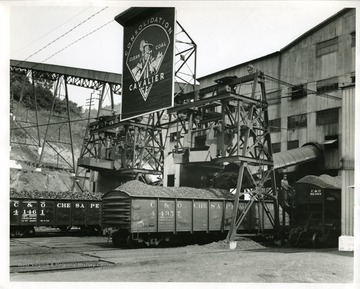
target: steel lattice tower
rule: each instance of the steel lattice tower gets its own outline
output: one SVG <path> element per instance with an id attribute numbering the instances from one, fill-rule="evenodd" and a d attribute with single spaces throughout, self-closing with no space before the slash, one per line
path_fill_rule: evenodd
<path id="1" fill-rule="evenodd" d="M 193 165 L 202 168 L 211 166 L 216 167 L 220 170 L 224 165 L 233 164 L 238 165 L 238 172 L 234 205 L 230 230 L 227 238 L 231 241 L 235 240 L 237 230 L 243 221 L 248 211 L 255 201 L 262 205 L 273 227 L 277 229 L 279 225 L 278 201 L 273 164 L 268 116 L 264 78 L 263 73 L 257 71 L 246 76 L 240 77 L 227 77 L 217 80 L 217 85 L 199 91 L 200 99 L 180 105 L 169 110 L 175 119 L 176 135 L 174 150 L 174 162 L 185 165 Z M 206 145 L 201 155 L 201 147 L 196 149 L 196 137 L 206 136 Z M 239 201 L 246 193 L 249 197 L 249 201 L 243 210 L 239 210 Z M 274 216 L 272 216 L 265 200 L 271 200 L 274 205 Z"/>

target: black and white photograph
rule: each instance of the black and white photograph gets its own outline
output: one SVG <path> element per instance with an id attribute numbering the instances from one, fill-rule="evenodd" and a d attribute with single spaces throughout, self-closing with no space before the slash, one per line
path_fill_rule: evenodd
<path id="1" fill-rule="evenodd" d="M 91 288 L 142 288 L 146 286 L 165 288 L 201 287 L 216 288 L 355 288 L 360 285 L 359 255 L 360 211 L 359 181 L 356 177 L 360 105 L 356 80 L 358 42 L 355 31 L 359 23 L 358 1 L 0 1 L 2 118 L 1 133 L 2 190 L 1 199 L 1 288 L 48 288 L 85 286 Z"/>

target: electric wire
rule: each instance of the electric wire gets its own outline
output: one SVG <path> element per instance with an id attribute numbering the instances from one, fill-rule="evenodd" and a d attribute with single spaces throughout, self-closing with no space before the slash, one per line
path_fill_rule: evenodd
<path id="1" fill-rule="evenodd" d="M 95 29 L 87 34 L 76 40 L 71 43 L 63 48 L 59 50 L 41 62 L 44 62 L 48 60 L 58 54 L 71 46 L 87 37 L 92 34 L 106 26 L 114 21 L 115 20 L 110 20 L 110 21 Z"/>
<path id="2" fill-rule="evenodd" d="M 58 51 L 43 61 L 44 62 L 61 52 L 76 43 L 99 30 L 105 26 L 113 22 L 113 19 L 94 30 L 73 42 Z M 295 87 L 299 86 L 274 77 L 269 75 L 270 74 L 264 74 L 265 77 L 270 80 L 273 81 L 277 82 L 281 84 L 284 84 L 285 87 Z M 107 8 L 108 7 L 105 7 L 98 12 L 89 17 L 89 18 L 73 28 L 69 31 L 38 51 L 38 52 L 45 48 L 65 35 L 93 17 L 101 12 Z M 306 91 L 311 93 L 309 94 L 313 94 L 322 96 L 335 99 L 337 100 L 341 100 L 341 98 L 331 95 L 323 93 L 319 93 L 315 91 L 308 89 L 303 89 Z M 281 97 L 273 98 L 270 101 L 278 99 L 287 98 L 288 98 L 292 97 L 291 93 L 290 95 Z M 280 89 L 274 88 L 270 90 L 266 90 L 266 92 L 270 92 L 269 91 L 273 92 Z M 138 111 L 136 112 L 140 113 L 145 112 L 147 111 Z M 249 95 L 252 93 L 246 93 L 248 94 L 243 94 L 245 95 Z M 286 128 L 279 128 L 282 129 L 288 129 Z M 277 128 L 279 127 L 275 127 L 273 128 Z M 258 93 L 261 92 L 260 90 Z"/>
<path id="3" fill-rule="evenodd" d="M 279 82 L 284 84 L 284 87 L 291 87 L 296 86 L 296 85 L 271 77 L 273 82 L 274 81 Z M 284 98 L 290 98 L 293 96 L 289 95 L 287 96 L 279 97 L 266 100 L 269 102 L 269 101 L 273 101 Z M 279 90 L 279 88 L 272 88 L 266 90 L 266 93 L 273 92 Z M 133 113 L 140 113 L 140 114 L 148 112 L 145 110 L 135 110 L 137 111 L 133 111 Z M 250 95 L 253 93 L 251 92 L 247 93 L 246 93 L 240 94 L 244 96 Z M 255 93 L 261 93 L 260 89 L 259 91 L 255 91 Z M 340 98 L 336 97 L 335 96 L 336 100 L 341 100 Z M 316 93 L 317 92 L 309 90 L 313 93 L 316 94 Z M 288 130 L 288 128 L 282 128 L 280 129 L 284 129 Z M 93 31 L 89 33 L 91 33 L 95 32 L 95 30 Z M 81 39 L 81 38 L 77 40 L 78 41 L 82 40 Z M 97 28 L 99 29 L 103 28 L 101 27 Z M 62 49 L 62 50 L 67 48 L 66 47 Z M 278 127 L 272 127 L 275 128 L 280 128 Z M 105 23 L 103 26 L 106 25 Z M 86 37 L 87 35 L 83 36 Z M 109 21 L 112 22 L 112 21 L 113 20 Z M 107 25 L 109 23 L 108 21 Z M 61 51 L 57 52 L 58 53 Z"/>
<path id="4" fill-rule="evenodd" d="M 67 121 L 57 122 L 41 124 L 33 125 L 24 127 L 20 127 L 10 128 L 10 130 L 26 129 L 31 128 L 41 127 L 45 126 L 56 125 L 68 124 L 69 123 L 85 121 L 90 120 L 95 120 L 98 118 L 96 117 L 92 117 L 88 118 L 84 118 Z"/>
<path id="5" fill-rule="evenodd" d="M 295 88 L 300 86 L 296 85 L 274 77 L 264 74 L 265 78 L 266 80 L 266 78 L 270 81 L 278 83 L 283 85 L 284 86 L 280 88 L 276 88 L 266 89 L 265 92 L 267 93 L 271 92 L 280 91 L 284 88 Z M 320 93 L 314 90 L 313 90 L 305 88 L 302 90 L 306 91 L 308 95 L 312 95 L 312 94 L 325 97 L 328 98 L 332 98 L 336 100 L 342 100 L 339 97 L 325 93 Z M 276 97 L 270 99 L 266 99 L 271 101 L 279 99 L 291 98 L 293 97 L 290 93 L 289 95 Z M 247 96 L 252 94 L 252 92 L 249 92 L 247 93 L 243 93 L 240 95 Z M 256 93 L 260 93 L 263 91 L 259 90 L 254 92 Z M 315 81 L 313 82 L 307 82 L 310 83 L 315 83 Z M 251 85 L 253 84 L 248 84 Z"/>
<path id="6" fill-rule="evenodd" d="M 73 31 L 74 30 L 82 25 L 97 15 L 109 7 L 107 5 L 106 7 L 93 14 L 78 24 L 73 27 L 69 30 L 58 37 L 41 48 L 26 58 L 24 61 L 26 61 L 30 58 L 37 54 L 48 47 L 62 38 Z"/>
<path id="7" fill-rule="evenodd" d="M 49 57 L 44 60 L 40 62 L 35 63 L 33 66 L 26 68 L 19 67 L 20 65 L 26 61 L 26 59 L 19 62 L 16 67 L 21 68 L 19 69 L 24 69 L 27 71 L 29 71 L 35 69 L 36 71 L 36 66 L 37 66 L 42 63 L 43 63 L 53 57 L 66 49 L 76 43 L 92 34 L 101 29 L 109 24 L 115 20 L 111 20 L 97 28 L 93 30 L 84 36 L 83 36 L 72 42 L 72 43 L 61 49 L 56 52 Z M 107 6 L 96 13 L 89 17 L 87 18 L 93 17 L 101 12 L 107 8 L 109 7 Z M 70 29 L 73 30 L 74 30 L 74 28 Z M 29 58 L 28 56 L 27 60 Z M 79 26 L 78 24 L 77 27 Z"/>
<path id="8" fill-rule="evenodd" d="M 35 43 L 42 39 L 59 28 L 61 27 L 75 18 L 86 11 L 92 7 L 87 7 L 87 8 L 83 10 L 74 16 L 70 18 L 64 22 L 48 32 L 42 36 L 38 38 L 22 48 L 21 48 L 15 52 L 17 52 L 21 51 Z"/>
<path id="9" fill-rule="evenodd" d="M 341 100 L 341 98 L 329 94 L 323 93 L 319 93 L 316 91 L 305 88 L 304 87 L 304 91 L 310 92 L 310 94 L 314 94 L 320 96 L 326 97 L 328 98 L 332 98 L 336 100 Z M 296 85 L 285 81 L 280 79 L 275 78 L 269 75 L 265 74 L 264 76 L 277 82 L 282 83 L 289 87 L 297 87 L 300 85 Z M 291 97 L 291 95 L 285 97 L 281 97 L 279 98 L 284 98 Z"/>

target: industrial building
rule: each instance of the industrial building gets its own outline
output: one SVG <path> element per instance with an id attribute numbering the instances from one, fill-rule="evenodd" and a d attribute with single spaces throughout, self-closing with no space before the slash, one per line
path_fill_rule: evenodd
<path id="1" fill-rule="evenodd" d="M 353 250 L 354 242 L 354 152 L 355 108 L 355 62 L 356 42 L 355 9 L 346 8 L 311 29 L 277 52 L 198 78 L 199 87 L 194 92 L 175 95 L 175 107 L 168 109 L 168 115 L 152 114 L 143 118 L 147 124 L 155 124 L 146 126 L 131 122 L 125 125 L 125 130 L 120 134 L 122 138 L 135 139 L 129 143 L 137 144 L 139 149 L 131 152 L 131 147 L 125 155 L 132 156 L 132 163 L 118 165 L 118 172 L 114 173 L 113 168 L 118 160 L 108 160 L 109 170 L 105 170 L 96 159 L 96 166 L 82 165 L 98 172 L 93 182 L 99 190 L 107 191 L 118 182 L 123 182 L 126 174 L 138 177 L 142 173 L 149 175 L 156 172 L 160 166 L 163 173 L 162 184 L 166 187 L 209 187 L 219 180 L 227 183 L 225 188 L 236 188 L 236 179 L 240 178 L 238 161 L 249 162 L 240 152 L 247 145 L 255 149 L 253 154 L 255 166 L 246 173 L 253 174 L 266 168 L 261 164 L 261 156 L 268 155 L 265 147 L 257 145 L 267 138 L 266 133 L 246 145 L 240 143 L 242 128 L 235 116 L 240 114 L 239 105 L 251 105 L 250 97 L 255 99 L 256 114 L 267 114 L 261 121 L 256 117 L 249 121 L 261 127 L 264 122 L 269 124 L 271 139 L 271 146 L 278 187 L 283 173 L 287 173 L 291 185 L 306 175 L 319 175 L 341 176 L 342 185 L 341 235 L 339 245 L 340 250 Z M 240 98 L 225 100 L 220 96 L 224 93 L 231 98 L 234 91 Z M 257 82 L 257 72 L 262 78 L 262 86 L 256 87 L 252 84 Z M 268 105 L 264 111 L 260 106 L 265 94 Z M 136 141 L 136 131 L 146 138 Z M 160 134 L 158 123 L 165 123 L 160 127 L 165 130 Z M 227 131 L 227 127 L 231 122 L 235 125 Z M 152 163 L 156 166 L 144 166 L 146 158 L 148 165 Z M 232 87 L 228 87 L 228 83 L 238 82 Z M 256 151 L 262 151 L 256 158 Z M 153 144 L 147 149 L 145 144 Z M 216 179 L 221 169 L 221 177 Z M 254 83 L 246 83 L 251 79 Z"/>
<path id="2" fill-rule="evenodd" d="M 342 176 L 342 236 L 340 237 L 339 248 L 345 250 L 353 248 L 354 225 L 354 163 L 355 101 L 355 81 L 356 27 L 355 22 L 356 14 L 355 9 L 346 8 L 319 24 L 290 43 L 279 51 L 199 78 L 200 88 L 200 97 L 206 97 L 211 93 L 204 88 L 214 85 L 215 81 L 226 77 L 241 76 L 248 74 L 250 69 L 261 71 L 265 74 L 266 93 L 268 102 L 269 122 L 271 130 L 271 138 L 274 161 L 283 154 L 287 152 L 304 150 L 305 158 L 316 158 L 316 162 L 302 164 L 296 163 L 296 155 L 286 161 L 295 163 L 279 170 L 280 173 L 287 172 L 291 183 L 307 174 L 320 175 Z M 317 145 L 322 154 L 314 157 L 314 152 L 305 152 L 307 144 Z"/>

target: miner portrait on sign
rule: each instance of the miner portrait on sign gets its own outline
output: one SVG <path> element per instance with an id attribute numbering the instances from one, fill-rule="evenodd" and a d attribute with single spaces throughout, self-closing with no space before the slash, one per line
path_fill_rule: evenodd
<path id="1" fill-rule="evenodd" d="M 135 67 L 132 70 L 133 75 L 136 81 L 138 81 L 141 79 L 145 79 L 149 78 L 152 74 L 156 74 L 157 72 L 163 57 L 162 52 L 158 52 L 156 59 L 153 57 L 152 52 L 153 44 L 152 44 L 145 40 L 140 41 L 140 46 L 139 48 L 141 53 L 141 57 L 139 61 Z"/>
<path id="2" fill-rule="evenodd" d="M 174 42 L 175 12 L 174 8 L 132 8 L 128 14 L 124 13 L 116 17 L 117 21 L 124 26 L 124 39 L 122 87 L 122 99 L 121 120 L 127 119 L 152 112 L 171 107 L 173 105 L 174 75 Z M 136 15 L 134 19 L 130 21 L 128 15 Z"/>

